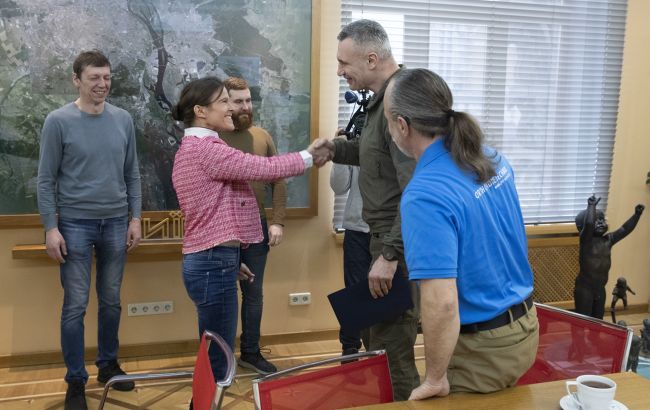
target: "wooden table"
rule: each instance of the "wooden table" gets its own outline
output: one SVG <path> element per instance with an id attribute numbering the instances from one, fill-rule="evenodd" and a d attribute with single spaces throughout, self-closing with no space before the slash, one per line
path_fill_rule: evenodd
<path id="1" fill-rule="evenodd" d="M 361 407 L 367 409 L 393 410 L 414 409 L 430 409 L 441 410 L 450 409 L 463 410 L 484 409 L 489 410 L 532 409 L 536 410 L 555 409 L 560 409 L 559 401 L 566 394 L 565 381 L 548 382 L 515 387 L 491 394 L 475 394 L 459 393 L 440 398 L 436 398 L 420 401 L 408 401 Z M 605 375 L 617 383 L 616 400 L 626 405 L 630 410 L 641 409 L 650 409 L 650 380 L 631 372 Z"/>

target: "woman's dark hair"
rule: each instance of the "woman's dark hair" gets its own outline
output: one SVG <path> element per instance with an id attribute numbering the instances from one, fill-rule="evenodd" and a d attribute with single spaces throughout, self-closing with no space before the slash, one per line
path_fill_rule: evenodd
<path id="1" fill-rule="evenodd" d="M 397 73 L 392 80 L 393 86 L 389 103 L 390 113 L 393 118 L 401 116 L 416 130 L 431 137 L 444 136 L 444 143 L 456 163 L 460 167 L 475 173 L 479 182 L 487 182 L 491 177 L 496 176 L 493 161 L 485 155 L 482 146 L 484 137 L 481 128 L 474 118 L 466 113 L 452 110 L 453 97 L 447 84 L 438 74 L 426 69 L 405 69 Z"/>
<path id="2" fill-rule="evenodd" d="M 180 96 L 179 102 L 172 108 L 171 113 L 173 118 L 178 121 L 182 121 L 186 127 L 191 127 L 195 119 L 194 107 L 197 105 L 206 106 L 213 102 L 212 97 L 216 92 L 220 93 L 224 88 L 224 83 L 215 77 L 207 77 L 195 80 L 187 84 L 183 89 Z"/>

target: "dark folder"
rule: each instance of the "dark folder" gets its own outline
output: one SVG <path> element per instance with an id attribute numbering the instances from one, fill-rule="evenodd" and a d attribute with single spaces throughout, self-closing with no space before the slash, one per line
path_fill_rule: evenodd
<path id="1" fill-rule="evenodd" d="M 359 331 L 382 321 L 395 319 L 407 310 L 413 308 L 413 301 L 411 295 L 409 279 L 397 273 L 393 279 L 391 289 L 386 296 L 374 299 L 371 295 L 367 281 L 363 281 L 350 287 L 345 288 L 327 295 L 342 329 L 352 331 Z"/>

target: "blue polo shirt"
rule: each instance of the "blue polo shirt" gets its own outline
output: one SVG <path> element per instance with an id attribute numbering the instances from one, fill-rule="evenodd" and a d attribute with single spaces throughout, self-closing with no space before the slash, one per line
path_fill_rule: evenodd
<path id="1" fill-rule="evenodd" d="M 458 167 L 443 144 L 443 139 L 439 139 L 430 145 L 419 160 L 412 178 L 402 196 L 401 203 L 402 230 L 407 264 L 411 279 L 456 278 L 461 324 L 475 323 L 491 319 L 504 312 L 512 305 L 523 301 L 533 292 L 533 274 L 527 259 L 527 240 L 512 168 L 505 158 L 492 149 L 486 147 L 485 152 L 495 163 L 496 176 L 485 183 L 477 183 L 475 175 Z"/>

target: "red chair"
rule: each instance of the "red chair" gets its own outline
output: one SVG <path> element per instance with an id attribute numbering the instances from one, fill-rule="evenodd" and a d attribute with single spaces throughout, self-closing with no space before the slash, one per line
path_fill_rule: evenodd
<path id="1" fill-rule="evenodd" d="M 626 367 L 633 331 L 628 328 L 566 310 L 535 303 L 540 327 L 538 352 L 533 366 L 517 381 L 519 385 L 574 378 L 584 374 L 604 374 L 624 371 Z"/>
<path id="2" fill-rule="evenodd" d="M 290 410 L 295 409 L 327 410 L 393 402 L 392 385 L 385 351 L 381 351 L 365 352 L 332 358 L 295 367 L 253 380 L 253 388 L 256 409 Z M 347 361 L 353 359 L 360 360 L 292 375 L 290 374 L 342 361 Z"/>
<path id="3" fill-rule="evenodd" d="M 225 391 L 232 383 L 235 377 L 236 365 L 234 354 L 228 344 L 217 334 L 206 330 L 201 339 L 193 373 L 188 371 L 161 373 L 134 374 L 115 376 L 106 383 L 99 403 L 98 410 L 102 410 L 111 386 L 117 382 L 128 381 L 151 381 L 165 379 L 192 379 L 193 409 L 200 410 L 220 409 Z M 215 383 L 208 354 L 209 345 L 213 341 L 225 354 L 227 362 L 226 378 Z"/>

